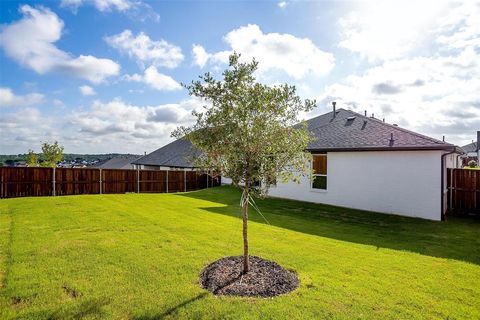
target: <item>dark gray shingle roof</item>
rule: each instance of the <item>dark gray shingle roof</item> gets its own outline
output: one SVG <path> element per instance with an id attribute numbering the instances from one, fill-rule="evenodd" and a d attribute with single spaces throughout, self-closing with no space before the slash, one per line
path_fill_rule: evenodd
<path id="1" fill-rule="evenodd" d="M 130 156 L 123 156 L 115 157 L 104 161 L 100 161 L 91 167 L 97 168 L 106 169 L 133 169 L 132 164 L 132 162 L 139 158 L 139 156 L 137 155 L 132 155 Z"/>
<path id="2" fill-rule="evenodd" d="M 476 152 L 477 150 L 477 144 L 476 142 L 472 142 L 472 143 L 466 145 L 460 148 L 465 152 L 466 153 Z"/>
<path id="3" fill-rule="evenodd" d="M 308 150 L 313 151 L 334 151 L 389 150 L 454 150 L 454 145 L 416 133 L 402 128 L 385 123 L 377 119 L 367 117 L 349 110 L 339 109 L 333 119 L 333 111 L 306 121 L 308 129 L 313 133 L 315 140 L 309 145 Z M 194 149 L 190 142 L 183 139 L 179 139 L 133 162 L 134 164 L 160 166 L 183 167 L 189 168 L 193 167 L 192 161 L 194 157 L 199 155 L 199 151 Z M 389 140 L 393 132 L 393 143 Z"/>
<path id="4" fill-rule="evenodd" d="M 338 109 L 335 118 L 333 116 L 333 111 L 306 121 L 308 130 L 312 132 L 314 136 L 314 141 L 309 145 L 308 149 L 312 151 L 316 150 L 320 151 L 381 150 L 450 150 L 454 148 L 454 145 L 435 139 L 389 124 L 377 119 L 367 117 L 349 110 L 342 109 Z M 393 133 L 393 141 L 390 140 Z"/>
<path id="5" fill-rule="evenodd" d="M 194 157 L 199 155 L 199 151 L 194 148 L 193 147 L 190 142 L 184 139 L 179 139 L 175 141 L 160 148 L 155 151 L 140 158 L 133 162 L 134 164 L 145 165 L 162 166 L 179 167 L 190 168 L 194 167 L 192 162 L 193 162 Z"/>

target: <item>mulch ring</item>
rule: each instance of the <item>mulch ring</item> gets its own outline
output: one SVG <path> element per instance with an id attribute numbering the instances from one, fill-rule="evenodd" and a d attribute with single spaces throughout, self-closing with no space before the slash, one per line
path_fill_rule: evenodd
<path id="1" fill-rule="evenodd" d="M 295 272 L 284 269 L 277 263 L 254 256 L 250 256 L 250 270 L 247 274 L 243 274 L 243 256 L 230 256 L 218 260 L 205 267 L 200 275 L 200 282 L 201 286 L 216 295 L 227 295 L 257 297 L 271 297 L 287 293 L 296 289 L 299 285 L 299 280 Z"/>

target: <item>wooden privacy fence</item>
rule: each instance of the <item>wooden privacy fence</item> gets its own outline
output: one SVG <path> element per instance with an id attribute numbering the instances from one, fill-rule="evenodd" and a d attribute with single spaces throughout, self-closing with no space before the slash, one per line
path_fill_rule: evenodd
<path id="1" fill-rule="evenodd" d="M 456 169 L 448 169 L 447 172 L 448 200 L 448 207 L 449 211 L 455 214 L 475 214 L 480 215 L 480 170 Z"/>
<path id="2" fill-rule="evenodd" d="M 140 170 L 116 169 L 70 168 L 0 167 L 0 198 L 8 198 L 32 196 L 51 196 L 68 195 L 126 193 L 130 192 L 143 193 L 158 193 L 191 191 L 221 185 L 220 177 L 215 178 L 207 174 L 194 171 Z"/>

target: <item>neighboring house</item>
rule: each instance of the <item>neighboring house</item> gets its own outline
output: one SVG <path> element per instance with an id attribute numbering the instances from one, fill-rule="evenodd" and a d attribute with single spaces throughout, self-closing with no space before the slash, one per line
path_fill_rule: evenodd
<path id="1" fill-rule="evenodd" d="M 461 148 L 465 153 L 462 157 L 462 164 L 463 166 L 467 166 L 469 161 L 473 160 L 477 162 L 478 165 L 478 159 L 479 161 L 478 155 L 480 143 L 480 131 L 477 131 L 477 142 L 473 142 L 462 147 Z"/>
<path id="2" fill-rule="evenodd" d="M 141 157 L 132 162 L 135 168 L 141 169 L 152 170 L 196 170 L 193 164 L 194 158 L 200 154 L 191 144 L 191 143 L 184 139 L 179 139 L 156 150 L 151 153 Z"/>
<path id="3" fill-rule="evenodd" d="M 446 168 L 458 167 L 458 154 L 462 152 L 454 145 L 438 140 L 347 110 L 340 109 L 335 112 L 330 112 L 307 121 L 308 130 L 314 135 L 314 141 L 307 147 L 314 157 L 311 165 L 314 170 L 313 176 L 304 176 L 299 184 L 294 182 L 279 183 L 269 191 L 271 196 L 387 213 L 436 220 L 440 220 L 447 209 L 446 202 Z M 133 162 L 143 168 L 158 168 L 162 167 L 195 169 L 190 159 L 198 154 L 186 140 L 180 139 L 165 146 Z M 221 181 L 229 181 L 223 176 Z"/>
<path id="4" fill-rule="evenodd" d="M 135 155 L 129 155 L 127 156 L 120 156 L 98 162 L 91 166 L 92 168 L 109 169 L 134 169 L 134 165 L 131 163 L 133 162 L 139 158 L 141 156 Z"/>
<path id="5" fill-rule="evenodd" d="M 27 165 L 26 161 L 21 160 L 19 161 L 15 161 L 14 165 L 12 166 L 17 167 L 27 167 Z"/>

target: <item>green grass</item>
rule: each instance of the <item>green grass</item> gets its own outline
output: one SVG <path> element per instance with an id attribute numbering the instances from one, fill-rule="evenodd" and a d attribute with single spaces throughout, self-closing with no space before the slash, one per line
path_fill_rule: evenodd
<path id="1" fill-rule="evenodd" d="M 203 266 L 226 255 L 241 254 L 241 221 L 238 217 L 239 193 L 234 188 L 222 187 L 202 191 L 180 194 L 139 194 L 76 196 L 8 199 L 0 201 L 0 319 L 240 319 L 480 319 L 480 222 L 474 220 L 454 219 L 444 222 L 434 222 L 285 200 L 269 199 L 257 202 L 270 224 L 255 212 L 251 212 L 250 235 L 252 254 L 276 261 L 286 268 L 297 270 L 301 283 L 300 288 L 289 294 L 270 299 L 216 297 L 198 286 L 198 275 Z"/>

